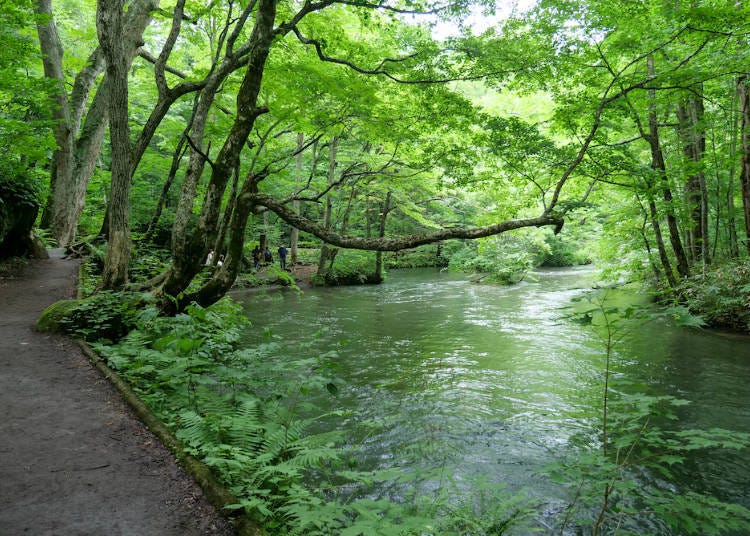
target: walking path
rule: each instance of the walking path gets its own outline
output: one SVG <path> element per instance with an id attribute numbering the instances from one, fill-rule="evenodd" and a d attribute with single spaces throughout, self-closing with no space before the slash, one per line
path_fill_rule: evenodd
<path id="1" fill-rule="evenodd" d="M 208 503 L 197 485 L 175 462 L 171 454 L 132 413 L 111 385 L 103 379 L 75 344 L 63 337 L 33 332 L 33 325 L 45 307 L 74 293 L 77 263 L 54 257 L 48 260 L 31 262 L 14 280 L 0 280 L 0 457 L 0 535 L 125 536 L 231 535 L 233 529 Z"/>

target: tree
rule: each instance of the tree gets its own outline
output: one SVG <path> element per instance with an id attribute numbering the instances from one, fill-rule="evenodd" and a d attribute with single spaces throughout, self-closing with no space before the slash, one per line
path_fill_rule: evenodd
<path id="1" fill-rule="evenodd" d="M 51 164 L 50 189 L 42 222 L 50 228 L 52 235 L 62 247 L 74 242 L 79 217 L 84 206 L 86 189 L 100 154 L 108 119 L 110 78 L 106 75 L 98 83 L 99 75 L 105 70 L 105 58 L 101 47 L 96 47 L 91 53 L 84 66 L 75 76 L 69 95 L 66 90 L 68 82 L 64 65 L 64 49 L 55 23 L 51 0 L 36 0 L 35 5 L 39 43 L 42 52 L 45 76 L 57 84 L 52 107 L 55 122 L 54 134 L 57 145 Z M 158 0 L 134 0 L 129 7 L 121 36 L 116 45 L 131 61 L 142 42 L 142 35 L 151 18 L 151 12 L 158 7 Z"/>
<path id="2" fill-rule="evenodd" d="M 276 3 L 260 1 L 256 6 L 252 3 L 237 20 L 237 26 L 223 30 L 221 34 L 230 36 L 223 45 L 224 55 L 214 72 L 212 81 L 203 88 L 191 124 L 192 156 L 183 184 L 180 202 L 175 219 L 172 253 L 174 261 L 160 289 L 163 307 L 169 310 L 179 309 L 193 301 L 203 304 L 212 303 L 226 292 L 234 280 L 241 260 L 245 226 L 250 212 L 262 206 L 274 212 L 292 226 L 310 232 L 335 245 L 381 250 L 393 250 L 438 240 L 451 236 L 462 237 L 481 236 L 529 225 L 561 225 L 561 218 L 553 212 L 554 204 L 539 217 L 512 221 L 479 229 L 463 230 L 449 229 L 439 233 L 405 239 L 341 237 L 289 209 L 288 205 L 295 200 L 295 195 L 282 200 L 260 192 L 260 185 L 274 173 L 270 163 L 248 172 L 238 192 L 229 228 L 229 243 L 226 262 L 207 283 L 195 292 L 183 293 L 200 269 L 201 261 L 217 236 L 223 196 L 233 170 L 237 168 L 241 154 L 258 119 L 270 110 L 257 103 L 274 40 L 292 33 L 302 44 L 313 46 L 318 58 L 328 62 L 343 63 L 353 70 L 369 76 L 382 74 L 393 79 L 397 75 L 385 68 L 386 62 L 376 69 L 364 69 L 347 60 L 339 60 L 326 54 L 318 41 L 305 36 L 299 25 L 306 16 L 323 10 L 334 3 L 307 4 L 276 27 Z M 201 147 L 207 114 L 217 96 L 215 90 L 232 71 L 223 66 L 234 64 L 241 52 L 245 68 L 239 86 L 233 122 L 215 158 L 211 159 Z M 196 225 L 191 229 L 191 215 L 198 184 L 205 162 L 210 165 L 210 175 Z M 235 49 L 235 39 L 241 35 L 242 25 L 253 15 L 253 27 L 246 42 Z M 397 67 L 407 73 L 411 65 L 396 62 Z M 438 79 L 432 71 L 425 71 L 429 80 Z"/>
<path id="3" fill-rule="evenodd" d="M 108 81 L 108 110 L 112 151 L 111 197 L 108 209 L 109 223 L 108 245 L 101 285 L 107 289 L 116 289 L 124 285 L 127 280 L 127 270 L 130 253 L 130 228 L 129 224 L 131 168 L 132 158 L 130 143 L 130 130 L 128 122 L 128 71 L 133 57 L 122 44 L 125 40 L 124 15 L 124 0 L 98 0 L 97 9 L 97 27 L 100 44 L 106 65 L 106 74 Z"/>
<path id="4" fill-rule="evenodd" d="M 557 80 L 547 85 L 558 103 L 555 124 L 567 139 L 580 135 L 578 116 L 591 100 L 591 93 L 609 83 L 604 75 L 608 75 L 620 89 L 619 97 L 607 103 L 602 126 L 584 165 L 601 184 L 611 184 L 634 195 L 633 203 L 643 212 L 632 226 L 639 229 L 644 219 L 649 222 L 641 241 L 649 251 L 654 240 L 659 251 L 661 275 L 673 287 L 677 282 L 670 267 L 675 265 L 681 278 L 691 273 L 690 260 L 708 263 L 711 257 L 709 246 L 722 247 L 718 239 L 725 237 L 730 252 L 733 233 L 732 203 L 738 192 L 732 189 L 731 151 L 738 128 L 731 120 L 716 128 L 725 110 L 734 109 L 733 96 L 726 91 L 748 57 L 736 40 L 747 31 L 747 19 L 738 15 L 738 7 L 691 4 L 630 4 L 625 12 L 614 10 L 609 2 L 599 0 L 576 4 L 545 1 L 530 15 L 528 43 L 548 31 L 555 46 Z M 665 249 L 661 229 L 665 224 L 669 243 Z"/>
<path id="5" fill-rule="evenodd" d="M 13 3 L 0 3 L 0 141 L 0 229 L 0 257 L 28 254 L 32 249 L 31 232 L 34 227 L 44 190 L 44 169 L 39 163 L 44 161 L 46 155 L 54 146 L 54 141 L 49 133 L 50 115 L 45 105 L 51 89 L 38 71 L 28 67 L 39 59 L 33 40 L 29 34 L 33 27 L 30 2 L 20 1 Z"/>
<path id="6" fill-rule="evenodd" d="M 681 245 L 691 220 L 682 196 L 686 152 L 673 151 L 675 138 L 681 135 L 687 148 L 686 128 L 672 132 L 664 126 L 687 93 L 717 77 L 708 67 L 707 51 L 718 50 L 725 33 L 711 29 L 727 22 L 723 12 L 705 29 L 691 24 L 700 13 L 634 5 L 626 26 L 605 1 L 579 4 L 544 2 L 524 20 L 510 20 L 500 29 L 482 36 L 463 35 L 441 44 L 423 26 L 406 24 L 382 14 L 442 11 L 428 3 L 406 7 L 382 4 L 323 2 L 293 6 L 269 0 L 242 4 L 216 2 L 208 6 L 177 1 L 167 36 L 166 24 L 156 28 L 162 49 L 158 55 L 145 45 L 137 54 L 154 65 L 155 102 L 147 107 L 140 102 L 142 129 L 130 148 L 130 179 L 138 180 L 140 163 L 165 117 L 181 120 L 189 158 L 183 175 L 177 172 L 182 152 L 176 150 L 170 175 L 181 179 L 172 235 L 172 267 L 152 284 L 165 311 L 178 311 L 194 300 L 206 306 L 225 294 L 240 268 L 247 224 L 252 214 L 275 214 L 292 227 L 313 234 L 333 246 L 389 251 L 445 239 L 480 237 L 528 226 L 561 226 L 563 215 L 603 183 L 613 180 L 622 161 L 642 179 L 647 154 L 650 170 L 647 209 L 652 235 L 666 221 L 673 250 L 662 256 L 685 276 L 690 269 Z M 478 79 L 494 87 L 508 86 L 544 91 L 559 103 L 554 118 L 540 129 L 521 121 L 484 117 L 445 82 Z M 481 224 L 470 228 L 430 228 L 411 192 L 423 191 L 425 200 L 435 197 L 437 182 L 495 190 L 498 209 Z M 309 155 L 317 140 L 336 137 L 360 151 L 357 173 L 345 174 L 345 231 L 319 224 L 317 204 L 337 188 L 308 164 L 308 182 L 300 181 L 305 163 L 318 161 Z M 361 217 L 363 200 L 391 192 L 390 211 L 420 223 L 409 237 L 374 236 L 363 229 L 374 220 Z M 202 286 L 188 293 L 208 250 L 227 246 L 227 261 Z M 703 126 L 710 109 L 701 112 L 697 103 L 692 106 L 692 155 L 702 153 Z M 113 185 L 128 183 L 114 163 L 128 159 L 119 155 L 126 125 L 111 133 Z M 188 94 L 194 94 L 192 109 L 181 117 L 171 112 L 173 104 Z M 701 213 L 701 252 L 707 243 L 709 206 Z M 649 73 L 647 59 L 659 56 L 659 70 Z M 702 204 L 708 205 L 709 184 L 701 188 Z M 184 30 L 183 20 L 192 20 L 198 30 Z M 409 189 L 398 183 L 418 182 L 421 188 Z M 631 182 L 632 191 L 644 196 L 644 189 Z M 624 145 L 633 146 L 627 155 L 617 150 Z M 645 37 L 637 42 L 627 37 L 635 33 Z M 127 254 L 117 263 L 123 273 Z"/>

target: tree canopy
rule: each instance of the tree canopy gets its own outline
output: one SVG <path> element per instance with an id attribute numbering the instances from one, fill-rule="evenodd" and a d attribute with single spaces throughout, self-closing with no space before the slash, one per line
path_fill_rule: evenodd
<path id="1" fill-rule="evenodd" d="M 152 288 L 167 309 L 181 309 L 193 301 L 208 305 L 223 295 L 235 281 L 257 221 L 274 222 L 284 237 L 304 235 L 336 247 L 391 251 L 444 240 L 488 237 L 525 227 L 548 227 L 558 233 L 565 223 L 596 219 L 610 235 L 599 257 L 627 259 L 630 269 L 650 272 L 670 286 L 713 257 L 737 257 L 750 246 L 750 166 L 748 162 L 747 7 L 713 2 L 678 4 L 543 1 L 495 19 L 485 30 L 467 23 L 472 12 L 494 13 L 494 5 L 469 3 L 325 1 L 320 2 L 148 0 L 39 0 L 3 5 L 3 23 L 13 28 L 3 53 L 3 84 L 15 100 L 4 107 L 3 121 L 18 126 L 7 161 L 33 163 L 35 182 L 43 171 L 50 187 L 41 222 L 61 245 L 70 245 L 81 232 L 98 234 L 109 241 L 102 284 L 109 289 L 126 285 L 132 238 L 169 242 L 171 267 L 144 286 Z M 220 250 L 227 260 L 209 279 L 195 283 L 208 250 Z M 437 23 L 455 28 L 447 37 L 434 30 Z M 28 22 L 33 12 L 37 31 L 35 43 Z M 51 133 L 57 146 L 50 155 Z M 745 222 L 735 214 L 743 206 Z"/>

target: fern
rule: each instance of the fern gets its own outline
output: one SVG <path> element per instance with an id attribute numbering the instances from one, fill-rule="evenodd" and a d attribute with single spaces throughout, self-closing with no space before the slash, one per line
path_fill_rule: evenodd
<path id="1" fill-rule="evenodd" d="M 137 327 L 116 345 L 98 345 L 97 350 L 125 377 L 193 455 L 207 464 L 228 489 L 240 499 L 228 509 L 241 509 L 263 523 L 270 533 L 317 535 L 348 534 L 451 534 L 439 531 L 452 516 L 448 494 L 421 500 L 414 496 L 404 506 L 385 499 L 366 498 L 367 488 L 374 482 L 391 482 L 401 487 L 418 482 L 426 475 L 394 469 L 375 473 L 338 470 L 343 467 L 351 469 L 355 462 L 343 462 L 348 452 L 341 447 L 343 438 L 338 431 L 310 434 L 311 425 L 324 418 L 350 415 L 349 411 L 321 414 L 308 402 L 311 394 L 336 392 L 335 378 L 325 374 L 332 369 L 326 364 L 336 353 L 287 361 L 269 360 L 266 353 L 277 349 L 274 341 L 239 351 L 233 348 L 247 324 L 236 305 L 226 300 L 209 309 L 190 308 L 188 313 L 168 320 L 145 314 L 139 316 Z M 306 483 L 314 472 L 317 481 L 329 483 L 326 489 L 308 489 Z M 425 454 L 425 445 L 414 449 L 414 456 Z"/>

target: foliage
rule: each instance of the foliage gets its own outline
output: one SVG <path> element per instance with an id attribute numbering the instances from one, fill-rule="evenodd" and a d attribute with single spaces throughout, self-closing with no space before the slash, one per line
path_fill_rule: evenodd
<path id="1" fill-rule="evenodd" d="M 296 287 L 294 277 L 288 272 L 273 264 L 266 269 L 266 281 L 272 284 L 275 284 L 286 287 Z"/>
<path id="2" fill-rule="evenodd" d="M 101 273 L 101 266 L 96 260 L 91 257 L 86 257 L 80 265 L 78 275 L 78 297 L 85 297 L 92 296 L 97 290 L 98 278 Z"/>
<path id="3" fill-rule="evenodd" d="M 555 267 L 575 266 L 589 264 L 593 261 L 590 254 L 582 248 L 580 244 L 555 235 L 550 234 L 546 241 L 549 248 L 541 264 L 542 266 Z"/>
<path id="4" fill-rule="evenodd" d="M 150 295 L 146 293 L 102 291 L 80 301 L 60 322 L 63 331 L 90 342 L 104 340 L 115 342 L 119 340 L 135 327 L 143 304 L 150 300 Z"/>
<path id="5" fill-rule="evenodd" d="M 387 254 L 385 261 L 386 267 L 391 269 L 406 268 L 435 267 L 445 267 L 448 263 L 448 259 L 443 256 L 442 252 L 443 250 L 442 245 L 436 246 L 424 246 L 408 250 Z"/>
<path id="6" fill-rule="evenodd" d="M 479 240 L 448 244 L 444 247 L 444 253 L 448 260 L 449 270 L 483 274 L 482 281 L 504 284 L 514 284 L 524 279 L 530 270 L 539 266 L 571 266 L 591 263 L 591 254 L 586 246 L 587 241 L 585 236 L 556 235 L 547 230 L 523 230 L 511 235 L 502 235 Z"/>
<path id="7" fill-rule="evenodd" d="M 745 332 L 750 332 L 750 261 L 744 259 L 725 263 L 709 267 L 705 273 L 696 275 L 682 282 L 676 293 L 675 301 L 685 306 L 692 313 L 700 316 L 708 326 L 730 329 Z"/>
<path id="8" fill-rule="evenodd" d="M 313 434 L 309 428 L 319 419 L 350 417 L 349 413 L 322 415 L 308 400 L 322 392 L 334 395 L 338 389 L 330 359 L 335 353 L 308 358 L 303 348 L 298 356 L 280 360 L 267 358 L 276 343 L 271 336 L 256 348 L 234 349 L 248 323 L 238 306 L 225 298 L 208 310 L 193 306 L 185 313 L 169 319 L 158 317 L 155 310 L 146 309 L 137 318 L 137 328 L 116 345 L 96 344 L 97 351 L 124 377 L 193 454 L 210 466 L 240 501 L 230 509 L 243 509 L 275 534 L 331 535 L 459 534 L 500 535 L 511 527 L 530 527 L 534 510 L 527 499 L 509 494 L 490 483 L 477 481 L 472 495 L 462 489 L 460 502 L 453 499 L 459 491 L 447 486 L 434 495 L 415 494 L 404 501 L 368 497 L 367 488 L 376 481 L 410 481 L 416 476 L 400 471 L 356 472 L 341 444 L 343 439 L 338 431 Z M 325 489 L 309 489 L 305 484 L 312 471 L 318 480 L 330 483 Z"/>
<path id="9" fill-rule="evenodd" d="M 283 287 L 287 287 L 298 290 L 294 276 L 288 272 L 275 265 L 270 265 L 254 273 L 243 273 L 239 274 L 234 284 L 233 288 L 250 288 L 273 285 L 277 285 Z"/>
<path id="10" fill-rule="evenodd" d="M 33 38 L 33 19 L 30 15 L 32 4 L 29 0 L 20 0 L 16 2 L 1 2 L 0 8 L 0 202 L 5 195 L 3 191 L 12 191 L 19 197 L 35 207 L 39 206 L 46 188 L 45 181 L 45 169 L 37 163 L 43 162 L 55 145 L 50 128 L 48 97 L 53 87 L 43 78 L 42 73 L 29 66 L 40 60 Z"/>
<path id="11" fill-rule="evenodd" d="M 671 424 L 678 419 L 676 409 L 689 403 L 669 395 L 657 395 L 645 392 L 641 385 L 632 385 L 617 376 L 618 360 L 616 348 L 629 331 L 663 314 L 634 306 L 618 307 L 609 304 L 608 289 L 587 297 L 591 306 L 576 311 L 575 317 L 601 337 L 604 350 L 602 369 L 603 388 L 600 420 L 596 429 L 578 434 L 572 440 L 576 453 L 568 459 L 552 465 L 548 468 L 551 478 L 571 489 L 571 498 L 560 530 L 571 524 L 588 527 L 593 535 L 616 532 L 624 534 L 658 533 L 701 534 L 720 534 L 746 528 L 750 522 L 750 510 L 739 505 L 725 503 L 713 497 L 686 490 L 677 490 L 670 484 L 675 470 L 685 462 L 687 453 L 699 450 L 711 452 L 723 449 L 744 450 L 750 448 L 750 434 L 720 429 L 707 430 L 681 429 Z M 649 474 L 649 485 L 644 485 L 643 474 Z"/>
<path id="12" fill-rule="evenodd" d="M 147 280 L 165 271 L 169 266 L 169 251 L 163 248 L 149 244 L 139 242 L 136 249 L 131 257 L 128 271 L 130 279 L 135 281 L 142 280 Z"/>
<path id="13" fill-rule="evenodd" d="M 540 255 L 546 246 L 543 242 L 532 242 L 513 236 L 500 236 L 463 243 L 463 248 L 457 250 L 446 248 L 449 259 L 449 269 L 454 271 L 471 272 L 487 275 L 481 280 L 503 284 L 514 284 L 524 279 L 530 269 L 536 265 L 535 258 Z"/>
<path id="14" fill-rule="evenodd" d="M 357 250 L 338 249 L 332 268 L 327 266 L 322 275 L 317 273 L 313 278 L 313 283 L 321 285 L 332 286 L 358 284 L 368 283 L 373 276 L 375 262 L 374 257 L 374 253 Z"/>
<path id="15" fill-rule="evenodd" d="M 568 214 L 566 224 L 558 235 L 548 231 L 544 233 L 544 239 L 547 247 L 543 254 L 543 258 L 539 261 L 539 265 L 554 267 L 573 266 L 590 264 L 599 258 L 596 253 L 597 246 L 602 245 L 605 241 L 601 240 L 602 232 L 600 220 L 602 216 L 600 207 L 593 209 L 580 209 Z"/>

